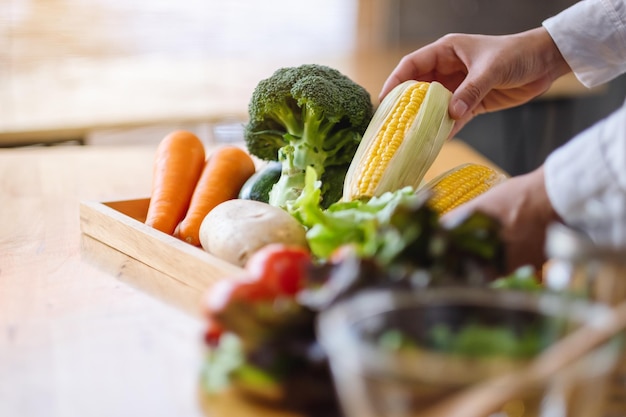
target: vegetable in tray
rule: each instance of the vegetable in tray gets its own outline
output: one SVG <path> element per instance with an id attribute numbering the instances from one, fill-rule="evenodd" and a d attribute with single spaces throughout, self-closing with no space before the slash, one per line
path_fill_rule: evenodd
<path id="1" fill-rule="evenodd" d="M 193 192 L 186 215 L 179 225 L 178 236 L 183 240 L 196 246 L 200 246 L 200 228 L 205 216 L 217 206 L 222 203 L 236 198 L 242 186 L 255 172 L 255 164 L 249 154 L 244 150 L 236 146 L 225 146 L 216 150 L 207 160 Z"/>
<path id="2" fill-rule="evenodd" d="M 269 194 L 269 204 L 282 207 L 299 196 L 304 184 L 305 169 L 309 166 L 313 167 L 319 175 L 323 176 L 327 168 L 345 166 L 346 171 L 354 155 L 373 114 L 373 107 L 369 93 L 361 86 L 335 69 L 322 65 L 309 64 L 296 67 L 280 68 L 268 78 L 259 82 L 252 95 L 249 105 L 249 120 L 245 127 L 244 135 L 247 148 L 252 155 L 267 161 L 280 161 L 282 165 L 282 174 Z M 330 190 L 323 190 L 325 196 Z"/>
<path id="3" fill-rule="evenodd" d="M 351 162 L 344 185 L 343 200 L 350 200 L 373 197 L 408 186 L 416 189 L 420 186 L 424 176 L 452 131 L 454 122 L 448 114 L 448 105 L 452 93 L 438 82 L 405 81 L 393 89 L 383 100 L 377 109 Z"/>
<path id="4" fill-rule="evenodd" d="M 201 175 L 205 160 L 205 148 L 201 140 L 194 134 L 184 131 L 174 131 L 163 138 L 157 148 L 153 165 L 151 198 L 147 213 L 146 224 L 164 233 L 172 235 L 180 222 L 184 217 L 186 213 L 197 182 Z"/>
<path id="5" fill-rule="evenodd" d="M 210 211 L 205 217 L 200 226 L 200 239 L 202 248 L 206 251 L 237 266 L 244 266 L 251 255 L 265 246 L 272 243 L 278 243 L 307 248 L 306 230 L 296 219 L 280 208 L 259 201 L 239 199 L 231 199 L 220 204 Z"/>
<path id="6" fill-rule="evenodd" d="M 254 174 L 256 169 L 254 160 L 243 148 L 233 145 L 220 147 L 207 157 L 203 142 L 193 133 L 183 130 L 171 132 L 162 140 L 157 148 L 153 166 L 153 178 L 147 215 L 146 224 L 164 233 L 177 237 L 186 242 L 200 247 L 200 227 L 205 216 L 219 204 L 237 197 L 244 183 Z"/>

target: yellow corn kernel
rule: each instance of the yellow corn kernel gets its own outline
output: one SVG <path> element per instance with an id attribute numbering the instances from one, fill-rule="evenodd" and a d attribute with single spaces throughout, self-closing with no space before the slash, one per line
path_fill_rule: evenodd
<path id="1" fill-rule="evenodd" d="M 454 122 L 448 115 L 448 106 L 452 93 L 441 84 L 434 81 L 430 83 L 409 80 L 395 87 L 381 102 L 365 132 L 347 172 L 344 183 L 343 200 L 367 199 L 406 187 L 416 189 L 422 182 L 423 177 L 439 152 L 444 142 L 451 132 Z"/>
<path id="2" fill-rule="evenodd" d="M 431 190 L 432 195 L 429 203 L 438 213 L 443 214 L 467 202 L 490 189 L 490 188 L 506 179 L 505 175 L 489 167 L 483 165 L 470 163 L 472 164 L 464 164 L 450 170 L 431 181 L 423 188 Z"/>
<path id="3" fill-rule="evenodd" d="M 419 82 L 407 88 L 396 102 L 393 108 L 383 123 L 375 138 L 369 145 L 364 161 L 360 166 L 360 170 L 357 174 L 357 188 L 359 195 L 369 197 L 373 196 L 379 181 L 389 162 L 404 139 L 406 134 L 417 114 L 429 87 L 429 83 Z"/>

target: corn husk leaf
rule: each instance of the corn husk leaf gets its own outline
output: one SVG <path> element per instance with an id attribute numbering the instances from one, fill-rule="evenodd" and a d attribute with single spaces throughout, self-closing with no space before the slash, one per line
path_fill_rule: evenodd
<path id="1" fill-rule="evenodd" d="M 407 186 L 417 189 L 420 185 L 424 176 L 434 161 L 451 132 L 454 122 L 448 115 L 448 106 L 452 93 L 438 82 L 431 82 L 422 104 L 406 135 L 383 173 L 375 189 L 373 196 L 378 196 L 389 191 L 394 191 Z M 408 87 L 417 81 L 406 81 L 395 88 L 386 96 L 374 115 L 355 154 L 345 179 L 343 200 L 348 201 L 370 196 L 362 196 L 356 186 L 362 167 L 371 151 L 372 143 L 391 112 L 395 103 Z"/>

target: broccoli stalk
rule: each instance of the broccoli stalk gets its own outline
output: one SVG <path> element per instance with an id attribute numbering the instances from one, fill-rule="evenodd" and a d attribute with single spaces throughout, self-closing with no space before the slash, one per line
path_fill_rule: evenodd
<path id="1" fill-rule="evenodd" d="M 287 202 L 297 199 L 302 192 L 304 185 L 304 179 L 305 173 L 295 165 L 294 160 L 296 148 L 291 145 L 285 145 L 279 149 L 278 158 L 282 165 L 281 175 L 279 179 L 272 188 L 269 194 L 269 204 L 277 206 L 284 206 Z"/>
<path id="2" fill-rule="evenodd" d="M 307 167 L 313 167 L 321 178 L 328 167 L 347 165 L 352 159 L 373 114 L 373 106 L 368 91 L 335 69 L 319 65 L 311 64 L 297 67 L 281 68 L 268 78 L 259 82 L 252 96 L 249 106 L 249 121 L 245 128 L 245 139 L 248 152 L 262 159 L 273 161 L 278 160 L 283 164 L 281 177 L 271 190 L 269 203 L 275 206 L 285 207 L 300 195 L 305 184 L 305 172 Z"/>

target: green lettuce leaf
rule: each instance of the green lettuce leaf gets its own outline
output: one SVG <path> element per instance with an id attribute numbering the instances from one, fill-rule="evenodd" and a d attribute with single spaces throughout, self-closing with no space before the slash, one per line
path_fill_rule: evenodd
<path id="1" fill-rule="evenodd" d="M 330 205 L 327 209 L 323 209 L 320 203 L 321 184 L 314 169 L 310 167 L 306 170 L 305 186 L 299 198 L 287 206 L 287 210 L 307 228 L 307 239 L 312 253 L 319 259 L 325 260 L 329 258 L 335 250 L 345 245 L 350 245 L 357 255 L 364 257 L 374 256 L 382 247 L 391 255 L 403 249 L 406 245 L 401 235 L 393 228 L 386 233 L 381 233 L 381 229 L 390 224 L 391 219 L 398 206 L 421 200 L 410 186 L 393 192 L 388 192 L 378 197 L 374 197 L 366 201 L 362 200 L 346 202 L 340 201 Z"/>

